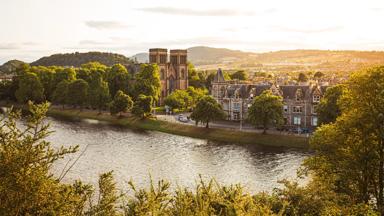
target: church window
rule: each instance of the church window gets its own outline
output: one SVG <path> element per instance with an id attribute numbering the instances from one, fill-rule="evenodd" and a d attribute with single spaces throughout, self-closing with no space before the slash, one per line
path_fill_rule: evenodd
<path id="1" fill-rule="evenodd" d="M 163 68 L 162 70 L 161 68 L 160 79 L 163 80 L 165 76 L 165 72 Z"/>

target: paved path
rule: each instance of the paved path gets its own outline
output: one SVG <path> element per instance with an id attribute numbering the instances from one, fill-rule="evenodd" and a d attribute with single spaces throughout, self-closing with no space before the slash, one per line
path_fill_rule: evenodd
<path id="1" fill-rule="evenodd" d="M 240 124 L 239 122 L 229 121 L 215 121 L 217 122 L 213 122 L 209 123 L 209 127 L 212 128 L 220 128 L 232 130 L 240 130 Z M 189 125 L 196 126 L 195 122 L 192 120 L 187 121 L 189 122 L 182 122 L 178 120 L 178 118 L 179 114 L 176 114 L 172 115 L 156 115 L 157 119 L 170 122 Z M 241 130 L 244 131 L 254 132 L 258 133 L 262 133 L 262 130 L 254 128 L 252 125 L 244 123 Z M 271 129 L 266 132 L 270 134 L 292 135 L 307 137 L 306 136 L 308 135 L 304 134 L 296 134 L 285 132 L 274 130 Z M 205 127 L 205 124 L 199 124 L 198 127 Z M 183 113 L 184 116 L 188 116 L 191 114 L 189 113 Z"/>

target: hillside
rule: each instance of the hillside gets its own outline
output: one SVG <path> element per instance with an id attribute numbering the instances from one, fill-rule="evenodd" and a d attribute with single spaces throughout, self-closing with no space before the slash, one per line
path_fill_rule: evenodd
<path id="1" fill-rule="evenodd" d="M 59 54 L 55 54 L 47 57 L 43 57 L 38 60 L 31 63 L 32 66 L 51 66 L 55 65 L 58 66 L 71 66 L 78 67 L 86 63 L 96 61 L 108 66 L 119 63 L 125 65 L 131 64 L 133 61 L 123 55 L 111 53 L 95 52 L 80 53 L 76 52 L 77 53 Z"/>
<path id="2" fill-rule="evenodd" d="M 15 69 L 19 68 L 21 65 L 25 63 L 25 62 L 17 60 L 11 60 L 7 62 L 0 66 L 0 74 L 9 74 L 15 71 Z"/>

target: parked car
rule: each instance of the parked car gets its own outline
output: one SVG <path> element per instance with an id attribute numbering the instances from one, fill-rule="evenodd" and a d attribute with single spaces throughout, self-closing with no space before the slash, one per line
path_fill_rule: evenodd
<path id="1" fill-rule="evenodd" d="M 187 122 L 190 120 L 188 118 L 181 114 L 179 114 L 178 119 L 180 122 Z"/>

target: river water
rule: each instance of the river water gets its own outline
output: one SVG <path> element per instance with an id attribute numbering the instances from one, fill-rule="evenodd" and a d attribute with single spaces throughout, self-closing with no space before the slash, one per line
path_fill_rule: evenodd
<path id="1" fill-rule="evenodd" d="M 240 183 L 251 192 L 268 191 L 280 186 L 276 181 L 287 178 L 295 179 L 297 170 L 303 160 L 309 154 L 297 150 L 277 148 L 269 148 L 253 145 L 221 144 L 203 140 L 157 132 L 137 132 L 127 129 L 114 127 L 91 120 L 80 122 L 71 122 L 48 118 L 51 123 L 51 129 L 55 131 L 48 139 L 55 147 L 63 146 L 80 145 L 80 152 L 70 155 L 59 161 L 53 169 L 54 175 L 59 175 L 65 166 L 69 167 L 77 159 L 77 161 L 65 176 L 63 180 L 68 183 L 78 179 L 96 185 L 99 174 L 113 170 L 118 186 L 122 191 L 128 189 L 127 182 L 131 179 L 138 187 L 147 187 L 151 176 L 153 180 L 165 179 L 170 181 L 173 186 L 185 186 L 193 188 L 200 175 L 205 179 L 215 178 L 222 184 L 231 184 Z"/>

